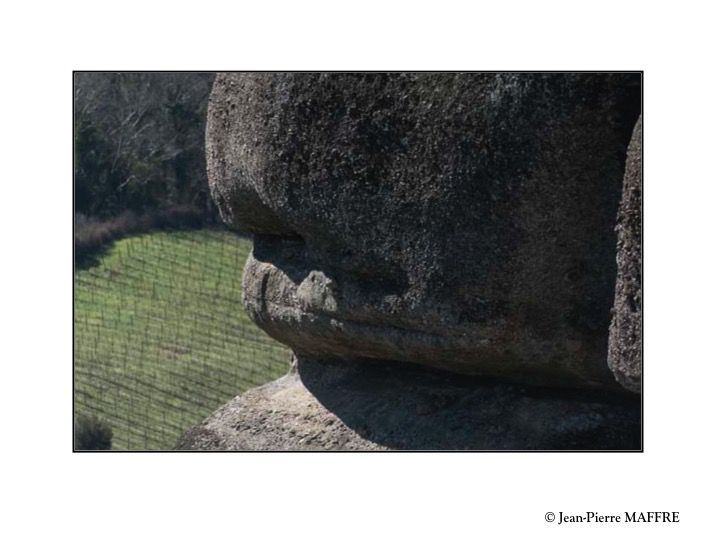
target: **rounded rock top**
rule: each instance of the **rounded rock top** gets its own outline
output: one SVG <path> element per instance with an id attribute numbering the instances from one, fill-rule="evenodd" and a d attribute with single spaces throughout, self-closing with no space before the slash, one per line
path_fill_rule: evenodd
<path id="1" fill-rule="evenodd" d="M 211 192 L 227 225 L 255 235 L 255 247 L 244 272 L 244 303 L 252 318 L 271 335 L 307 357 L 410 361 L 456 372 L 497 376 L 539 384 L 616 387 L 607 362 L 608 337 L 617 271 L 615 223 L 622 191 L 626 149 L 640 110 L 640 74 L 627 73 L 360 73 L 219 73 L 210 98 L 207 131 L 207 158 Z"/>

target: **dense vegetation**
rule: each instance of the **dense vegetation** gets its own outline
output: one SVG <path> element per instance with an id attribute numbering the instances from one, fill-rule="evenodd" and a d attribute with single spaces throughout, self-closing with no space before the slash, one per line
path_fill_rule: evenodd
<path id="1" fill-rule="evenodd" d="M 74 429 L 74 450 L 112 450 L 112 438 L 113 434 L 112 429 L 107 422 L 101 419 L 95 414 L 80 413 L 76 415 Z"/>
<path id="2" fill-rule="evenodd" d="M 147 214 L 176 206 L 193 207 L 210 222 L 216 215 L 209 198 L 204 156 L 204 133 L 207 102 L 214 75 L 210 73 L 89 73 L 77 72 L 74 79 L 75 212 L 85 217 L 105 219 L 130 211 L 136 214 Z"/>
<path id="3" fill-rule="evenodd" d="M 96 414 L 112 427 L 112 449 L 170 449 L 183 431 L 198 423 L 223 403 L 244 390 L 281 376 L 288 368 L 289 350 L 268 337 L 249 320 L 241 305 L 241 274 L 251 243 L 230 233 L 205 230 L 158 232 L 118 240 L 90 267 L 77 270 L 75 276 L 75 402 L 78 413 Z"/>

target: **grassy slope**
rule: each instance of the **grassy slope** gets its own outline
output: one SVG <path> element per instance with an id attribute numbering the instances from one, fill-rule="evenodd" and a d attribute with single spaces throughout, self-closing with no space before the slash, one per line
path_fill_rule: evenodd
<path id="1" fill-rule="evenodd" d="M 251 243 L 227 233 L 215 231 L 159 232 L 117 241 L 100 260 L 100 265 L 75 272 L 75 398 L 77 411 L 94 412 L 111 423 L 114 432 L 113 449 L 170 449 L 183 431 L 202 420 L 220 405 L 247 388 L 270 381 L 288 370 L 289 350 L 268 337 L 249 320 L 241 306 L 241 274 Z"/>

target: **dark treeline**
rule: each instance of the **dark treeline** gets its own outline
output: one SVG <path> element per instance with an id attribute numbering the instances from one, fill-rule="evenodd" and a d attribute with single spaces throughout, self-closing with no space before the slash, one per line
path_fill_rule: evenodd
<path id="1" fill-rule="evenodd" d="M 199 215 L 204 222 L 214 222 L 216 213 L 209 197 L 204 154 L 204 133 L 207 102 L 214 75 L 210 73 L 97 73 L 77 72 L 74 77 L 75 210 L 78 224 L 130 215 L 143 216 L 165 213 L 174 208 L 192 209 L 195 216 Z"/>

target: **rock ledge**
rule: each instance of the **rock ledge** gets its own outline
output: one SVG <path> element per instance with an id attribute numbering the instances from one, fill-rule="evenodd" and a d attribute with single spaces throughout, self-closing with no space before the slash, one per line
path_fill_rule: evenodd
<path id="1" fill-rule="evenodd" d="M 293 370 L 286 376 L 236 397 L 182 437 L 176 446 L 176 450 L 277 451 L 328 450 L 352 451 L 383 450 L 640 450 L 640 399 L 636 396 L 597 391 L 551 390 L 441 372 L 427 368 L 390 362 L 363 360 L 353 362 L 343 361 L 296 359 Z"/>

